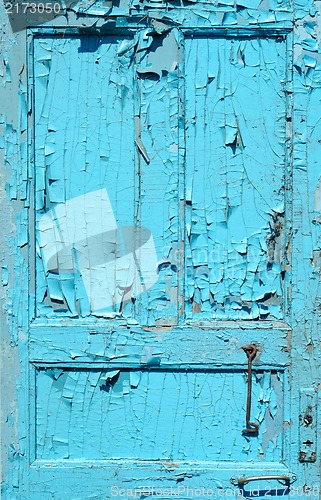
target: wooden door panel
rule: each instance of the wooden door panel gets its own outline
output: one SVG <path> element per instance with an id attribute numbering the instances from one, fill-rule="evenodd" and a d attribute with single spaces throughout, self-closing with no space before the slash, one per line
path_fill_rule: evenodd
<path id="1" fill-rule="evenodd" d="M 195 487 L 217 482 L 219 488 L 230 488 L 232 475 L 289 475 L 289 335 L 287 300 L 286 218 L 288 213 L 285 132 L 287 105 L 284 89 L 287 81 L 286 36 L 246 37 L 185 36 L 177 29 L 153 36 L 143 31 L 128 35 L 40 37 L 35 40 L 35 62 L 37 237 L 39 248 L 37 259 L 37 315 L 29 331 L 33 442 L 31 455 L 34 486 L 37 478 L 47 482 L 50 469 L 65 481 L 72 468 L 71 483 L 90 463 L 95 479 L 95 495 L 122 481 L 139 488 L 143 479 L 152 484 L 159 480 L 164 488 L 182 477 Z M 246 435 L 247 357 L 242 348 L 255 342 L 258 352 L 253 364 L 251 417 L 259 426 L 258 435 Z M 74 103 L 65 108 L 63 80 L 71 80 L 67 92 Z M 171 479 L 160 471 L 159 464 L 170 468 Z"/>
<path id="2" fill-rule="evenodd" d="M 320 298 L 320 98 L 320 19 L 317 2 L 178 0 L 116 0 L 81 2 L 61 6 L 55 1 L 56 13 L 40 12 L 42 4 L 6 3 L 2 13 L 3 42 L 1 148 L 4 152 L 2 242 L 6 247 L 2 269 L 3 324 L 3 496 L 5 500 L 140 498 L 288 498 L 320 498 Z M 259 432 L 245 434 L 249 363 L 244 348 L 254 343 L 258 351 L 252 365 L 250 415 Z"/>
<path id="3" fill-rule="evenodd" d="M 286 178 L 286 99 L 285 90 L 287 64 L 285 39 L 192 37 L 186 40 L 186 121 L 186 220 L 187 228 L 185 312 L 189 321 L 204 318 L 243 320 L 283 319 L 285 252 L 285 223 L 289 208 L 285 206 Z"/>
<path id="4" fill-rule="evenodd" d="M 284 372 L 255 370 L 252 410 L 253 420 L 261 423 L 259 435 L 249 439 L 244 438 L 241 430 L 245 427 L 244 412 L 244 398 L 246 391 L 247 380 L 243 370 L 190 371 L 170 370 L 77 369 L 58 368 L 38 369 L 36 377 L 36 458 L 45 461 L 86 459 L 99 460 L 122 459 L 126 464 L 128 460 L 191 461 L 197 462 L 218 461 L 240 462 L 250 460 L 255 462 L 259 459 L 262 465 L 266 462 L 281 462 L 283 458 L 284 384 Z"/>
<path id="5" fill-rule="evenodd" d="M 179 208 L 178 189 L 178 77 L 177 56 L 160 81 L 155 80 L 155 70 L 142 58 L 137 57 L 137 68 L 134 62 L 134 48 L 138 42 L 128 37 L 98 36 L 64 38 L 44 37 L 35 40 L 35 104 L 36 110 L 35 147 L 38 245 L 37 266 L 37 315 L 51 317 L 60 316 L 79 317 L 94 316 L 99 317 L 132 319 L 139 324 L 156 325 L 176 324 L 178 313 L 178 270 L 177 255 L 179 242 L 178 229 Z M 136 294 L 130 278 L 122 280 L 122 275 L 132 271 L 131 266 L 137 266 L 138 261 L 140 266 L 136 281 L 142 280 L 141 290 Z M 153 247 L 153 286 L 149 293 L 146 284 L 149 280 L 148 254 L 142 238 Z M 127 240 L 135 239 L 133 263 L 126 262 L 126 251 L 121 248 L 127 234 Z M 60 241 L 62 247 L 48 256 L 54 237 Z M 114 232 L 120 235 L 119 252 L 112 247 Z M 172 34 L 170 44 L 177 44 Z M 108 256 L 116 251 L 114 260 Z M 138 235 L 134 228 L 141 228 Z"/>
<path id="6" fill-rule="evenodd" d="M 108 258 L 110 238 L 107 233 L 118 227 L 133 227 L 135 213 L 135 171 L 133 167 L 135 154 L 134 87 L 134 68 L 125 57 L 118 56 L 117 50 L 130 43 L 131 38 L 107 36 L 101 37 L 86 36 L 65 38 L 43 37 L 35 39 L 34 45 L 35 75 L 35 147 L 37 234 L 39 249 L 37 256 L 37 316 L 87 316 L 91 314 L 101 315 L 101 309 L 107 316 L 134 315 L 132 302 L 128 300 L 124 303 L 116 298 L 107 302 L 105 309 L 103 301 L 95 300 L 95 295 L 113 294 L 115 290 L 108 291 L 99 280 L 106 282 L 110 277 L 102 265 Z M 67 248 L 57 263 L 49 270 L 45 252 L 53 239 L 51 225 L 55 226 L 56 236 Z M 65 214 L 62 209 L 73 200 L 80 200 Z M 88 193 L 92 196 L 82 202 L 78 197 Z M 96 255 L 102 246 L 106 247 L 105 255 Z M 73 268 L 65 263 L 68 255 L 73 264 Z M 93 270 L 88 273 L 88 259 Z M 89 247 L 89 257 L 84 253 Z M 64 235 L 62 227 L 66 220 Z M 110 214 L 111 221 L 105 221 Z M 106 215 L 101 214 L 106 208 Z M 73 254 L 78 243 L 78 250 Z"/>

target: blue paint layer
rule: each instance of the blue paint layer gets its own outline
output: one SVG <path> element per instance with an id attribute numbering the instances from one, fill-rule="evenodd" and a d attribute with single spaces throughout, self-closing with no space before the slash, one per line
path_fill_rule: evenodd
<path id="1" fill-rule="evenodd" d="M 114 483 L 138 488 L 144 483 L 167 486 L 182 483 L 195 487 L 214 485 L 227 494 L 231 476 L 298 473 L 297 485 L 309 491 L 320 484 L 318 446 L 316 462 L 299 462 L 300 391 L 313 400 L 311 413 L 320 421 L 318 397 L 320 374 L 319 361 L 321 240 L 320 235 L 321 194 L 319 168 L 320 37 L 318 4 L 309 0 L 296 2 L 214 1 L 117 1 L 73 6 L 81 16 L 80 24 L 91 24 L 81 13 L 110 16 L 88 32 L 69 28 L 80 23 L 69 14 L 69 27 L 36 37 L 28 69 L 31 79 L 27 106 L 24 74 L 12 57 L 24 43 L 19 36 L 7 42 L 2 71 L 6 96 L 17 96 L 17 116 L 3 119 L 4 137 L 0 144 L 5 153 L 8 206 L 12 212 L 3 225 L 18 228 L 5 230 L 10 256 L 3 269 L 6 321 L 13 349 L 18 346 L 22 374 L 15 375 L 19 394 L 19 427 L 8 410 L 8 428 L 18 429 L 8 449 L 8 474 L 3 498 L 105 498 Z M 124 298 L 98 313 L 85 284 L 86 270 L 73 250 L 76 271 L 64 273 L 47 268 L 39 230 L 36 253 L 36 320 L 30 325 L 33 309 L 34 207 L 32 179 L 36 188 L 37 229 L 43 215 L 78 196 L 106 188 L 117 226 L 141 225 L 153 234 L 158 277 L 150 288 L 147 274 L 142 279 L 143 293 L 122 290 Z M 260 423 L 259 437 L 243 437 L 246 399 L 246 358 L 241 346 L 254 342 L 260 346 L 253 377 L 252 419 Z M 34 170 L 27 168 L 27 130 L 31 141 Z M 308 434 L 312 442 L 320 430 L 313 424 Z M 29 310 L 27 297 L 29 268 L 31 284 Z M 35 115 L 35 131 L 28 119 L 28 112 Z M 294 58 L 292 66 L 291 29 L 294 33 Z M 141 276 L 153 260 L 151 252 Z M 112 34 L 104 34 L 109 21 Z"/>

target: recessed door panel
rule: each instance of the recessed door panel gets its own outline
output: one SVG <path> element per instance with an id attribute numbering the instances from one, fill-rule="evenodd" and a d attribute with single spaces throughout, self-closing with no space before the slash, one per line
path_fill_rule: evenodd
<path id="1" fill-rule="evenodd" d="M 210 319 L 243 320 L 283 319 L 283 311 L 286 219 L 285 192 L 286 181 L 285 154 L 286 97 L 284 91 L 286 80 L 286 43 L 284 39 L 195 37 L 187 39 L 185 48 L 186 80 L 186 290 L 185 314 L 188 320 Z"/>

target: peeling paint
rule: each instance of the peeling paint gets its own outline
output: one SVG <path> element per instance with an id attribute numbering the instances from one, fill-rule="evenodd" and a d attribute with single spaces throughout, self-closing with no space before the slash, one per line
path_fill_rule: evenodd
<path id="1" fill-rule="evenodd" d="M 255 39 L 249 41 L 204 38 L 187 40 L 187 65 L 196 78 L 195 91 L 193 78 L 187 79 L 187 180 L 186 214 L 188 227 L 187 258 L 187 314 L 190 318 L 194 311 L 220 319 L 262 319 L 271 315 L 278 319 L 282 319 L 281 304 L 281 278 L 282 246 L 275 251 L 276 240 L 280 237 L 282 231 L 277 215 L 284 205 L 285 105 L 281 92 L 286 78 L 285 42 L 280 41 Z M 205 54 L 205 64 L 197 65 L 201 54 Z M 276 60 L 278 71 L 276 75 Z"/>
<path id="2" fill-rule="evenodd" d="M 127 486 L 144 498 L 153 485 L 215 488 L 228 496 L 231 477 L 297 474 L 296 484 L 309 492 L 320 486 L 319 413 L 320 348 L 321 196 L 319 160 L 320 156 L 321 43 L 320 2 L 276 0 L 201 0 L 102 0 L 69 4 L 63 15 L 27 31 L 16 31 L 4 12 L 0 69 L 4 107 L 0 121 L 3 162 L 1 177 L 2 284 L 4 368 L 8 383 L 4 390 L 4 498 L 110 498 L 112 485 Z M 253 366 L 251 416 L 259 425 L 259 435 L 243 436 L 247 388 L 247 367 L 242 348 L 253 342 L 259 347 Z M 119 238 L 110 251 L 110 236 L 100 238 L 110 221 Z M 66 214 L 76 199 L 86 200 L 77 215 Z M 130 253 L 122 228 L 144 228 L 133 232 Z M 106 274 L 106 262 L 129 253 L 133 257 L 122 259 Z"/>
<path id="3" fill-rule="evenodd" d="M 239 430 L 243 422 L 242 399 L 237 396 L 244 394 L 246 381 L 241 373 L 198 373 L 142 371 L 134 372 L 115 370 L 110 372 L 90 371 L 70 371 L 58 373 L 41 369 L 37 374 L 37 458 L 50 460 L 87 458 L 98 459 L 110 458 L 177 460 L 184 460 L 191 456 L 196 460 L 224 460 L 227 448 L 229 457 L 243 456 L 254 460 L 262 446 L 261 440 L 267 430 L 263 427 L 261 437 L 253 440 L 244 440 Z M 266 373 L 256 386 L 257 412 L 263 418 L 262 408 L 276 397 L 269 387 L 268 377 Z M 281 460 L 280 437 L 269 445 L 265 445 L 264 460 Z M 238 388 L 232 401 L 221 397 L 221 387 L 228 391 Z M 228 442 L 224 432 L 225 418 L 230 422 Z M 102 424 L 98 427 L 92 424 L 103 414 Z M 272 410 L 269 406 L 271 413 L 275 411 L 282 415 L 282 406 Z M 48 403 L 51 411 L 49 416 L 47 411 Z"/>

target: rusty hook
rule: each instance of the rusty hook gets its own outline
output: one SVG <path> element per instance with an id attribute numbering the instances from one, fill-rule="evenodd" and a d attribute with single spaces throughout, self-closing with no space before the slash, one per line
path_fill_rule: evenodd
<path id="1" fill-rule="evenodd" d="M 251 344 L 242 348 L 246 354 L 248 359 L 248 387 L 247 394 L 246 417 L 246 429 L 243 429 L 242 432 L 244 434 L 257 434 L 259 427 L 259 425 L 251 421 L 251 406 L 252 384 L 252 363 L 257 353 L 257 347 L 255 344 Z"/>

